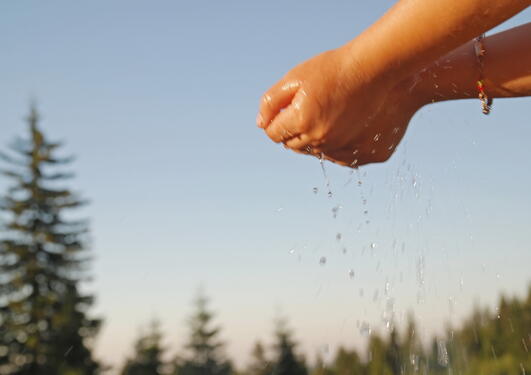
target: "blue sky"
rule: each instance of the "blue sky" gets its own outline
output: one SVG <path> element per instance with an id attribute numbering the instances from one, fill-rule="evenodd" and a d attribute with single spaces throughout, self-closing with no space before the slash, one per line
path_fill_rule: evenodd
<path id="1" fill-rule="evenodd" d="M 243 364 L 255 339 L 271 340 L 273 318 L 284 313 L 308 354 L 343 343 L 360 345 L 365 341 L 357 326 L 365 321 L 377 329 L 384 329 L 382 318 L 392 304 L 397 322 L 409 310 L 414 312 L 426 334 L 443 329 L 446 321 L 457 321 L 477 302 L 493 305 L 500 292 L 523 293 L 529 283 L 531 202 L 529 99 L 497 100 L 491 117 L 482 116 L 476 100 L 427 106 L 414 117 L 404 141 L 388 164 L 364 167 L 359 174 L 325 163 L 333 197 L 328 199 L 319 161 L 291 153 L 270 142 L 254 124 L 259 96 L 293 65 L 323 50 L 341 45 L 376 20 L 393 1 L 356 2 L 352 1 L 260 2 L 234 0 L 221 2 L 129 1 L 94 1 L 82 4 L 64 1 L 0 3 L 0 103 L 0 145 L 5 145 L 23 131 L 30 98 L 36 98 L 43 117 L 42 126 L 51 137 L 66 140 L 65 152 L 76 154 L 74 186 L 93 202 L 82 213 L 91 219 L 94 257 L 92 272 L 96 280 L 86 287 L 97 294 L 96 312 L 105 317 L 105 324 L 97 343 L 97 355 L 109 363 L 120 363 L 143 324 L 158 316 L 170 343 L 179 348 L 185 342 L 185 320 L 198 287 L 203 284 L 221 323 L 230 354 Z M 500 27 L 506 28 L 531 20 L 529 9 Z"/>

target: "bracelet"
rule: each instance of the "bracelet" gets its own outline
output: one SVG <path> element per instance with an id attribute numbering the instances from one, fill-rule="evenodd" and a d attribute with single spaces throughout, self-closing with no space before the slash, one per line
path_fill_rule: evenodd
<path id="1" fill-rule="evenodd" d="M 487 94 L 485 89 L 484 68 L 484 58 L 486 54 L 486 50 L 483 41 L 485 35 L 483 34 L 474 39 L 474 48 L 479 71 L 479 77 L 477 81 L 478 97 L 481 102 L 482 110 L 483 114 L 488 115 L 491 111 L 493 100 Z"/>

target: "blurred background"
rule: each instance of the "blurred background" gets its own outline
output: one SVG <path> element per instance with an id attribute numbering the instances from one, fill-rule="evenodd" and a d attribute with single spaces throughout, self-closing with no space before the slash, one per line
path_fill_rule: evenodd
<path id="1" fill-rule="evenodd" d="M 516 296 L 527 322 L 511 336 L 521 356 L 528 357 L 529 315 L 531 196 L 529 99 L 495 100 L 493 114 L 483 117 L 478 101 L 461 101 L 427 106 L 414 117 L 404 140 L 388 163 L 351 170 L 292 153 L 272 143 L 254 123 L 260 95 L 292 66 L 324 50 L 340 46 L 371 24 L 395 2 L 386 0 L 366 2 L 343 1 L 267 2 L 240 1 L 206 2 L 117 0 L 82 3 L 25 1 L 0 3 L 0 146 L 4 152 L 17 136 L 35 140 L 36 133 L 28 133 L 28 118 L 32 101 L 40 117 L 35 122 L 49 141 L 64 141 L 56 154 L 77 157 L 65 169 L 75 172 L 75 179 L 58 184 L 80 194 L 90 204 L 76 209 L 73 217 L 89 219 L 85 252 L 92 260 L 83 273 L 93 279 L 76 283 L 82 293 L 96 297 L 86 315 L 103 321 L 91 345 L 93 358 L 118 375 L 127 360 L 135 362 L 135 341 L 149 333 L 159 332 L 164 361 L 185 363 L 194 326 L 202 311 L 211 311 L 211 326 L 222 328 L 214 337 L 224 344 L 224 356 L 241 372 L 249 366 L 257 340 L 263 343 L 265 363 L 276 364 L 282 342 L 295 351 L 300 365 L 318 374 L 334 364 L 340 347 L 358 350 L 361 362 L 372 362 L 366 347 L 378 335 L 387 337 L 406 328 L 410 316 L 416 321 L 415 337 L 428 349 L 433 337 L 444 337 L 471 316 L 475 307 L 496 321 L 500 295 Z M 448 371 L 446 343 L 435 347 L 439 371 Z M 495 29 L 502 30 L 530 21 L 529 9 Z M 0 192 L 5 195 L 14 181 L 7 176 L 0 177 Z M 523 374 L 531 365 L 515 359 L 511 365 Z M 489 359 L 498 358 L 495 347 L 486 343 Z M 0 356 L 9 357 L 8 349 L 0 347 Z M 412 364 L 412 353 L 400 361 Z M 97 373 L 78 370 L 64 374 Z"/>

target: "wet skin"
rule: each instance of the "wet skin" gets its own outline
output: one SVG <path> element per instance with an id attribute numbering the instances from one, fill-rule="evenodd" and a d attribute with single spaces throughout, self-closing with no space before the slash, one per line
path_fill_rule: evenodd
<path id="1" fill-rule="evenodd" d="M 256 122 L 274 142 L 280 142 L 293 151 L 321 156 L 343 165 L 355 166 L 387 160 L 392 154 L 416 111 L 424 105 L 433 101 L 472 96 L 470 86 L 478 73 L 467 76 L 476 59 L 464 43 L 529 6 L 531 1 L 499 0 L 441 0 L 437 3 L 414 0 L 401 0 L 384 17 L 355 39 L 344 46 L 323 53 L 299 65 L 290 71 L 262 97 Z M 440 62 L 450 60 L 454 70 L 452 78 L 464 80 L 453 84 L 463 88 L 450 87 L 448 82 L 442 82 L 449 92 L 434 91 L 431 81 L 434 72 L 440 68 Z M 529 30 L 525 30 L 523 40 L 521 31 L 517 41 L 529 49 Z M 460 45 L 463 49 L 458 55 L 454 53 Z M 522 75 L 529 75 L 524 64 Z M 502 96 L 512 96 L 507 91 Z"/>

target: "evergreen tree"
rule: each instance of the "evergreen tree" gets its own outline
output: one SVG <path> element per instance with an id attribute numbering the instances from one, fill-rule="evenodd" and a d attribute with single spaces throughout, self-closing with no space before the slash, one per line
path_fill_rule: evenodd
<path id="1" fill-rule="evenodd" d="M 295 351 L 296 344 L 291 337 L 291 332 L 287 329 L 285 320 L 280 319 L 277 321 L 276 334 L 276 343 L 274 347 L 276 353 L 276 357 L 273 363 L 273 370 L 272 375 L 307 375 L 308 372 L 304 363 L 296 354 Z"/>
<path id="2" fill-rule="evenodd" d="M 368 361 L 366 369 L 366 375 L 394 375 L 388 365 L 386 358 L 387 346 L 385 341 L 380 337 L 376 334 L 372 334 L 370 338 L 368 346 Z"/>
<path id="3" fill-rule="evenodd" d="M 246 375 L 270 375 L 272 371 L 271 361 L 267 358 L 265 349 L 261 342 L 257 341 L 254 346 L 251 355 L 251 363 L 246 371 Z"/>
<path id="4" fill-rule="evenodd" d="M 385 358 L 388 366 L 392 374 L 398 375 L 402 373 L 402 362 L 400 356 L 401 349 L 400 344 L 398 340 L 398 335 L 394 327 L 390 332 L 389 337 L 389 341 L 386 347 Z"/>
<path id="5" fill-rule="evenodd" d="M 90 342 L 97 332 L 101 321 L 88 317 L 87 312 L 93 301 L 92 296 L 81 294 L 79 287 L 85 276 L 87 262 L 85 242 L 87 227 L 85 221 L 76 221 L 66 218 L 67 211 L 78 208 L 85 203 L 65 187 L 57 187 L 57 183 L 66 180 L 71 174 L 49 171 L 55 167 L 68 163 L 70 159 L 56 158 L 55 153 L 62 144 L 49 141 L 38 127 L 39 115 L 33 106 L 28 119 L 29 139 L 18 139 L 11 147 L 13 153 L 0 155 L 11 167 L 0 172 L 12 182 L 6 195 L 1 198 L 0 206 L 5 222 L 0 240 L 0 374 L 21 375 L 86 375 L 98 373 L 99 365 L 91 355 Z"/>
<path id="6" fill-rule="evenodd" d="M 363 374 L 363 366 L 359 355 L 355 350 L 349 351 L 341 347 L 338 351 L 335 358 L 333 367 L 335 375 L 359 375 Z"/>
<path id="7" fill-rule="evenodd" d="M 187 355 L 184 360 L 177 364 L 175 373 L 178 375 L 228 375 L 232 373 L 232 367 L 229 361 L 225 359 L 223 352 L 223 344 L 218 338 L 221 329 L 217 327 L 211 327 L 212 323 L 213 313 L 207 309 L 208 299 L 200 292 L 195 303 L 195 311 L 189 320 L 190 332 L 190 338 L 188 344 L 186 345 Z"/>
<path id="8" fill-rule="evenodd" d="M 121 372 L 122 375 L 162 375 L 165 365 L 162 359 L 164 350 L 162 346 L 162 335 L 159 329 L 158 321 L 154 321 L 152 324 L 148 333 L 140 336 L 135 344 L 135 351 L 133 357 L 127 361 Z"/>
<path id="9" fill-rule="evenodd" d="M 335 375 L 335 372 L 330 368 L 326 365 L 320 353 L 318 353 L 316 358 L 315 365 L 312 370 L 311 369 L 310 375 Z"/>

